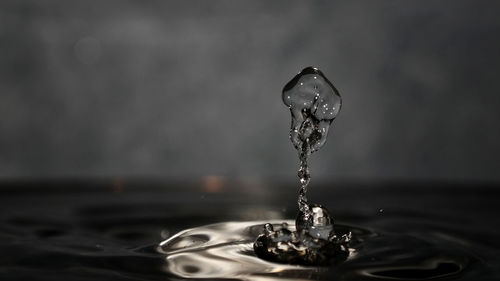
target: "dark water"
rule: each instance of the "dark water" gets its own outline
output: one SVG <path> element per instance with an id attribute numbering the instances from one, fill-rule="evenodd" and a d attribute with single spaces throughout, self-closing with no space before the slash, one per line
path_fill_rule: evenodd
<path id="1" fill-rule="evenodd" d="M 340 232 L 352 231 L 358 243 L 354 244 L 347 260 L 334 266 L 311 267 L 276 264 L 258 259 L 251 250 L 253 239 L 264 222 L 278 223 L 286 219 L 293 219 L 296 214 L 296 186 L 255 182 L 201 181 L 197 183 L 124 182 L 119 180 L 94 182 L 71 181 L 57 182 L 5 183 L 0 185 L 0 280 L 182 280 L 183 276 L 192 278 L 246 280 L 500 280 L 500 219 L 500 186 L 472 184 L 403 183 L 381 184 L 316 184 L 311 199 L 328 207 Z M 188 239 L 177 245 L 173 252 L 158 246 L 162 242 L 187 229 L 193 229 Z"/>

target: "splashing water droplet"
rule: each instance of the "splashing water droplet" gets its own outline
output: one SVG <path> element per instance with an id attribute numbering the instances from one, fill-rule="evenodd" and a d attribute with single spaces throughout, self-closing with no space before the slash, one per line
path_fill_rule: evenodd
<path id="1" fill-rule="evenodd" d="M 320 149 L 324 145 L 331 124 L 340 111 L 342 101 L 338 91 L 319 69 L 311 67 L 307 67 L 300 72 L 289 82 L 285 86 L 282 92 L 283 102 L 289 107 L 292 118 L 290 134 L 290 138 L 293 144 L 299 153 L 300 165 L 298 176 L 300 180 L 301 188 L 299 192 L 298 204 L 300 212 L 305 216 L 307 222 L 310 218 L 311 214 L 306 195 L 308 186 L 310 179 L 310 175 L 307 160 L 310 154 Z"/>
<path id="2" fill-rule="evenodd" d="M 334 280 L 383 279 L 404 280 L 444 278 L 455 276 L 462 273 L 470 263 L 476 268 L 479 260 L 465 252 L 473 249 L 460 247 L 470 247 L 465 240 L 440 232 L 441 226 L 432 235 L 425 229 L 421 231 L 417 230 L 422 217 L 414 217 L 417 228 L 400 234 L 376 233 L 356 227 L 334 224 L 333 218 L 327 209 L 319 205 L 307 203 L 306 192 L 310 177 L 306 158 L 324 144 L 330 124 L 337 114 L 341 106 L 340 97 L 335 89 L 319 70 L 312 68 L 306 68 L 284 87 L 283 99 L 292 112 L 292 126 L 290 135 L 294 145 L 298 150 L 301 162 L 298 173 L 300 180 L 299 211 L 294 224 L 292 220 L 229 222 L 203 226 L 183 231 L 170 237 L 159 245 L 157 251 L 165 255 L 166 261 L 165 271 L 178 277 L 198 279 L 235 279 L 248 281 L 259 280 L 304 280 L 305 278 L 317 280 Z M 483 271 L 469 271 L 467 276 L 484 276 Z M 349 262 L 337 267 L 318 267 L 318 265 L 332 265 L 345 261 Z M 390 225 L 391 232 L 394 228 L 393 220 L 385 221 Z M 401 217 L 406 223 L 412 217 Z M 375 209 L 382 213 L 385 209 Z M 327 127 L 320 127 L 326 123 Z"/>
<path id="3" fill-rule="evenodd" d="M 278 231 L 273 229 L 272 225 L 268 224 L 264 227 L 264 233 L 258 237 L 254 245 L 254 250 L 259 257 L 278 262 L 308 264 L 323 264 L 334 261 L 344 260 L 348 254 L 348 244 L 351 238 L 350 233 L 339 237 L 335 235 L 332 219 L 327 209 L 319 205 L 310 205 L 306 197 L 307 189 L 310 179 L 310 174 L 307 161 L 310 154 L 320 149 L 325 143 L 329 128 L 332 122 L 339 113 L 341 106 L 341 97 L 336 89 L 319 69 L 311 67 L 306 67 L 289 82 L 285 86 L 282 93 L 283 102 L 287 105 L 290 110 L 292 118 L 290 133 L 290 138 L 299 155 L 300 165 L 298 172 L 301 186 L 298 199 L 299 213 L 296 219 L 296 231 L 290 231 L 285 224 Z"/>
<path id="4" fill-rule="evenodd" d="M 300 151 L 306 149 L 309 154 L 320 149 L 325 143 L 329 128 L 331 123 L 339 113 L 342 103 L 340 94 L 330 81 L 324 75 L 319 69 L 311 67 L 307 67 L 300 72 L 289 82 L 285 86 L 282 92 L 282 98 L 285 105 L 289 107 L 292 117 L 292 122 L 290 134 L 290 138 L 296 149 Z"/>

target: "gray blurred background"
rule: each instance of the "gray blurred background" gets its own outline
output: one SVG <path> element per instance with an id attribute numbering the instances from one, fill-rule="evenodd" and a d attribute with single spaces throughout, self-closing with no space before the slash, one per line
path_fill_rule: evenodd
<path id="1" fill-rule="evenodd" d="M 290 115 L 280 98 L 282 86 L 304 67 L 311 65 L 320 68 L 341 92 L 344 104 L 325 146 L 311 158 L 313 180 L 433 180 L 500 181 L 500 110 L 500 83 L 500 1 L 128 1 L 1 1 L 0 9 L 0 178 L 105 177 L 153 177 L 189 179 L 211 175 L 251 179 L 296 180 L 297 156 L 288 138 Z"/>

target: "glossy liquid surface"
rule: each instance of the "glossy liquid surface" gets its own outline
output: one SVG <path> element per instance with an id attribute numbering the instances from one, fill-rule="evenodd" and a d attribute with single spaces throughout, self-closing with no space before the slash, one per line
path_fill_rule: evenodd
<path id="1" fill-rule="evenodd" d="M 145 182 L 39 182 L 0 185 L 0 280 L 183 280 L 182 274 L 189 274 L 189 278 L 206 276 L 209 266 L 217 277 L 203 280 L 427 280 L 496 280 L 500 278 L 499 206 L 500 194 L 497 186 L 401 183 L 397 184 L 316 184 L 315 190 L 337 219 L 336 229 L 340 234 L 350 231 L 363 242 L 352 246 L 354 250 L 346 261 L 332 266 L 303 266 L 278 264 L 259 259 L 253 253 L 251 244 L 265 222 L 278 223 L 294 217 L 296 212 L 294 185 L 247 182 L 226 182 L 217 190 L 208 187 L 204 181 L 197 183 L 168 184 Z M 204 230 L 203 226 L 217 224 L 221 222 L 236 222 L 240 227 L 224 223 L 200 236 L 193 235 L 193 243 L 183 251 L 182 246 L 169 254 L 158 250 L 158 245 L 184 229 Z M 197 267 L 182 267 L 181 256 L 187 261 L 198 257 Z M 205 259 L 207 252 L 223 256 L 213 259 Z M 202 247 L 208 240 L 216 243 L 209 247 Z"/>

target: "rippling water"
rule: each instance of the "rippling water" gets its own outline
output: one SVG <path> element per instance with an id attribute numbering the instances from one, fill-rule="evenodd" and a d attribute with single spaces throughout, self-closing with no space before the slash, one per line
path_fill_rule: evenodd
<path id="1" fill-rule="evenodd" d="M 252 280 L 500 280 L 499 206 L 500 188 L 495 186 L 473 185 L 432 184 L 336 185 L 334 189 L 328 184 L 315 186 L 315 194 L 322 195 L 311 199 L 328 207 L 336 220 L 338 232 L 352 231 L 356 241 L 353 245 L 347 261 L 328 267 L 310 267 L 272 263 L 258 259 L 253 253 L 252 244 L 264 222 L 280 223 L 295 216 L 295 186 L 282 186 L 251 182 L 225 183 L 215 188 L 203 182 L 171 184 L 144 182 L 60 182 L 0 183 L 0 280 L 179 280 L 184 278 Z"/>

